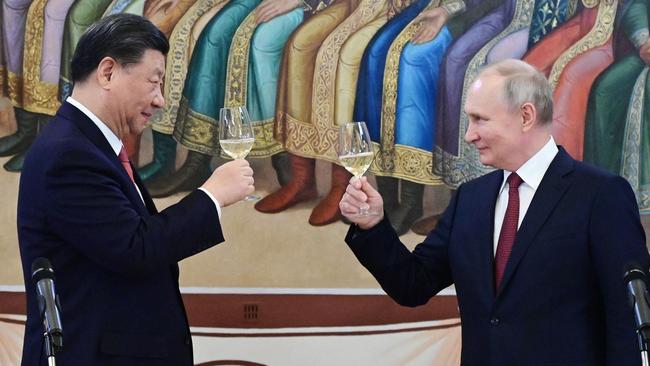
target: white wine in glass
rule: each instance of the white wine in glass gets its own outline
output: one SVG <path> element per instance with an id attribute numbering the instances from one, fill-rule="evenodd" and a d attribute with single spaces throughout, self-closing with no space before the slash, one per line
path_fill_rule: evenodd
<path id="1" fill-rule="evenodd" d="M 233 107 L 221 108 L 220 112 L 219 127 L 219 143 L 223 151 L 229 156 L 234 159 L 244 159 L 249 153 L 254 145 L 255 139 L 252 124 L 247 110 L 244 105 L 239 107 Z M 256 195 L 247 195 L 244 200 L 250 201 L 259 199 L 260 197 Z"/>
<path id="2" fill-rule="evenodd" d="M 341 164 L 351 173 L 356 177 L 359 178 L 365 173 L 371 164 L 373 160 L 374 156 L 374 152 L 363 152 L 361 153 L 344 155 L 339 157 Z"/>
<path id="3" fill-rule="evenodd" d="M 220 145 L 224 152 L 229 156 L 234 159 L 244 159 L 248 154 L 252 148 L 255 140 L 254 138 L 244 138 L 240 139 L 236 139 L 220 140 Z"/>
<path id="4" fill-rule="evenodd" d="M 338 152 L 339 160 L 344 167 L 357 178 L 360 179 L 370 166 L 374 158 L 374 152 L 371 139 L 366 126 L 365 122 L 348 122 L 341 126 L 339 138 L 339 148 Z M 360 209 L 358 215 L 363 216 L 377 215 L 380 213 L 370 211 L 368 205 L 364 204 Z"/>

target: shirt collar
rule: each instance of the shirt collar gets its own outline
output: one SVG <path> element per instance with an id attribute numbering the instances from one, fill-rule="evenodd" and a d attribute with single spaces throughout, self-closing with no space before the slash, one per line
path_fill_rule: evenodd
<path id="1" fill-rule="evenodd" d="M 93 123 L 97 126 L 104 136 L 109 143 L 111 147 L 114 151 L 117 156 L 124 145 L 122 142 L 105 123 L 100 120 L 97 116 L 86 107 L 78 101 L 71 97 L 68 97 L 65 101 L 71 104 L 77 108 L 88 117 L 90 118 Z"/>
<path id="2" fill-rule="evenodd" d="M 559 151 L 552 136 L 551 136 L 546 144 L 534 155 L 519 168 L 516 172 L 522 179 L 524 183 L 531 187 L 536 191 L 540 184 L 548 168 L 558 152 Z M 506 180 L 512 172 L 503 169 L 504 176 L 500 191 L 503 190 L 506 184 Z"/>

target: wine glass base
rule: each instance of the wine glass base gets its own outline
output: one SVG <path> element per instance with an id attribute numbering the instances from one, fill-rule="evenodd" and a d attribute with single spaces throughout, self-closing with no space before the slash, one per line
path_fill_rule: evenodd
<path id="1" fill-rule="evenodd" d="M 365 217 L 378 216 L 382 213 L 379 212 L 371 211 L 363 211 L 356 214 L 355 213 L 354 217 Z"/>

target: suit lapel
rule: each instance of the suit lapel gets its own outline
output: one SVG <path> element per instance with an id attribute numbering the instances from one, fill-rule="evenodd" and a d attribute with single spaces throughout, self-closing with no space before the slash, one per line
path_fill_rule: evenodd
<path id="1" fill-rule="evenodd" d="M 494 264 L 493 243 L 494 217 L 496 201 L 503 179 L 503 173 L 500 169 L 486 176 L 488 180 L 485 186 L 481 185 L 481 192 L 477 193 L 482 199 L 477 200 L 476 212 L 480 213 L 479 219 L 476 223 L 476 227 L 478 238 L 477 242 L 480 246 L 479 250 L 482 262 L 478 269 L 482 272 L 480 277 L 485 281 L 482 287 L 487 290 L 487 298 L 494 299 L 495 295 L 494 286 L 494 272 L 493 268 Z"/>
<path id="2" fill-rule="evenodd" d="M 124 192 L 130 200 L 142 215 L 146 214 L 150 209 L 146 200 L 143 202 L 128 174 L 106 138 L 91 119 L 77 108 L 69 103 L 64 102 L 58 112 L 61 116 L 75 124 L 82 132 L 107 158 L 117 170 L 122 178 L 120 183 L 127 188 Z M 138 184 L 144 199 L 146 190 L 141 182 Z M 153 205 L 147 191 L 146 196 Z M 134 169 L 134 176 L 137 176 Z M 136 181 L 138 183 L 139 176 Z"/>
<path id="3" fill-rule="evenodd" d="M 508 261 L 500 287 L 499 294 L 506 287 L 513 276 L 519 264 L 538 233 L 570 185 L 572 180 L 564 177 L 574 169 L 574 160 L 561 148 L 549 167 L 543 178 L 541 183 L 536 192 L 519 229 L 516 237 L 512 252 Z"/>
<path id="4" fill-rule="evenodd" d="M 142 194 L 142 198 L 147 209 L 150 214 L 156 214 L 157 210 L 154 203 L 152 199 L 135 168 L 131 164 L 134 174 L 134 178 L 135 182 L 139 189 L 141 194 Z"/>

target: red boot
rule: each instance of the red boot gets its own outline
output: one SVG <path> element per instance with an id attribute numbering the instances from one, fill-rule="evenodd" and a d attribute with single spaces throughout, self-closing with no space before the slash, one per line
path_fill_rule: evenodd
<path id="1" fill-rule="evenodd" d="M 290 154 L 290 159 L 291 179 L 288 184 L 282 187 L 277 191 L 270 194 L 259 201 L 255 205 L 255 209 L 261 212 L 268 213 L 273 213 L 280 212 L 300 202 L 313 199 L 317 196 L 317 191 L 315 181 L 315 159 L 309 158 L 305 158 Z"/>
<path id="2" fill-rule="evenodd" d="M 319 203 L 313 210 L 309 219 L 309 223 L 314 226 L 322 226 L 337 221 L 342 218 L 339 208 L 339 203 L 347 187 L 349 181 L 352 176 L 345 168 L 336 164 L 332 163 L 332 182 L 330 191 Z"/>

